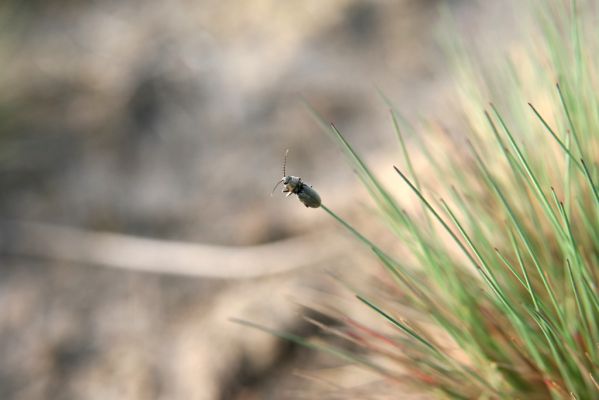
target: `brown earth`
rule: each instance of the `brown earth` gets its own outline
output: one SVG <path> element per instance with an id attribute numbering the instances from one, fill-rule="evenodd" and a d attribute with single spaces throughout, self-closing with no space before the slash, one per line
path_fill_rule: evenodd
<path id="1" fill-rule="evenodd" d="M 160 274 L 105 268 L 67 256 L 82 244 L 77 239 L 58 254 L 18 245 L 29 238 L 19 235 L 14 221 L 31 221 L 180 242 L 228 246 L 252 246 L 310 233 L 329 232 L 333 222 L 322 211 L 305 209 L 294 198 L 268 197 L 279 176 L 284 149 L 291 148 L 287 171 L 305 178 L 318 189 L 326 203 L 356 223 L 367 221 L 360 204 L 363 194 L 334 144 L 321 132 L 302 105 L 302 97 L 343 131 L 375 165 L 386 165 L 392 154 L 385 150 L 394 140 L 385 104 L 377 96 L 375 88 L 382 88 L 410 119 L 443 111 L 449 71 L 434 37 L 440 26 L 437 8 L 443 3 L 473 32 L 496 24 L 497 7 L 478 8 L 469 2 L 421 0 L 377 1 L 196 1 L 145 2 L 138 0 L 91 2 L 56 0 L 48 2 L 8 2 L 0 8 L 2 76 L 0 80 L 0 264 L 0 399 L 244 399 L 349 398 L 348 387 L 357 398 L 376 398 L 381 379 L 325 356 L 313 354 L 258 331 L 229 322 L 229 318 L 238 317 L 278 329 L 310 336 L 321 334 L 301 318 L 303 305 L 332 303 L 339 309 L 354 309 L 353 298 L 323 271 L 343 271 L 350 279 L 361 280 L 365 270 L 376 267 L 341 233 L 328 257 L 316 258 L 306 250 L 307 264 L 291 272 L 246 280 L 202 278 L 170 273 L 167 260 Z M 109 259 L 127 264 L 129 255 L 115 251 Z M 285 264 L 299 265 L 298 260 L 273 252 Z M 220 262 L 207 258 L 198 260 L 205 268 Z M 51 247 L 52 235 L 37 245 Z"/>

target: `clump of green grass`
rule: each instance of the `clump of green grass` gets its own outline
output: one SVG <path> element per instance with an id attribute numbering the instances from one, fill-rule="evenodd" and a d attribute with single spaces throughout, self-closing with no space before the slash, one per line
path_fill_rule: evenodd
<path id="1" fill-rule="evenodd" d="M 439 131 L 427 131 L 421 148 L 407 148 L 403 131 L 409 128 L 393 109 L 392 117 L 404 158 L 396 167 L 397 178 L 423 207 L 423 213 L 411 215 L 404 211 L 404 205 L 381 183 L 334 125 L 328 127 L 329 133 L 338 141 L 384 218 L 411 253 L 410 265 L 384 252 L 326 206 L 322 208 L 353 233 L 379 259 L 394 280 L 399 295 L 395 301 L 371 299 L 359 294 L 357 298 L 397 329 L 392 341 L 404 348 L 400 361 L 412 383 L 428 386 L 451 398 L 599 399 L 599 185 L 599 36 L 592 4 L 565 5 L 559 2 L 548 2 L 536 10 L 533 40 L 528 46 L 505 60 L 504 67 L 484 74 L 476 70 L 476 63 L 456 49 L 455 61 L 462 78 L 462 104 L 468 124 L 461 137 L 445 147 L 449 161 L 439 160 L 426 142 L 447 143 L 448 137 Z M 433 176 L 420 176 L 411 157 L 416 151 L 426 155 L 434 170 Z M 408 322 L 396 315 L 406 306 L 418 311 L 422 318 Z M 474 77 L 487 76 L 482 85 L 473 85 Z M 355 336 L 369 335 L 354 329 Z"/>
<path id="2" fill-rule="evenodd" d="M 494 70 L 478 70 L 477 63 L 456 45 L 452 52 L 461 84 L 459 94 L 467 123 L 456 139 L 433 127 L 425 132 L 414 132 L 396 110 L 390 111 L 403 157 L 394 168 L 405 193 L 399 200 L 377 178 L 335 126 L 319 121 L 340 145 L 381 214 L 411 256 L 397 259 L 353 228 L 349 223 L 323 204 L 322 209 L 353 233 L 357 239 L 369 247 L 393 279 L 395 290 L 382 296 L 358 294 L 357 298 L 394 328 L 393 333 L 380 333 L 349 319 L 344 332 L 337 334 L 363 346 L 365 351 L 357 355 L 319 342 L 317 348 L 374 369 L 389 379 L 396 379 L 433 389 L 437 393 L 448 398 L 599 399 L 599 112 L 599 35 L 593 3 L 568 4 L 551 0 L 534 9 L 530 30 L 531 43 L 513 51 Z M 422 153 L 434 172 L 423 177 L 414 158 Z M 419 201 L 422 211 L 407 213 L 405 202 Z M 417 319 L 406 320 L 400 316 L 405 309 L 416 311 Z M 421 139 L 406 144 L 405 131 Z M 402 364 L 401 374 L 387 365 Z M 286 338 L 306 345 L 301 337 Z"/>

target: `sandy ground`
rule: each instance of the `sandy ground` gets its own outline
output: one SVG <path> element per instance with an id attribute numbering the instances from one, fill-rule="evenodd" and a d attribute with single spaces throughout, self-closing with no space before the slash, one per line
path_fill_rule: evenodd
<path id="1" fill-rule="evenodd" d="M 371 266 L 341 231 L 332 257 L 315 259 L 307 249 L 308 265 L 288 273 L 248 280 L 199 278 L 169 273 L 169 260 L 159 274 L 104 268 L 64 257 L 52 260 L 41 254 L 13 251 L 21 238 L 7 221 L 33 221 L 163 240 L 233 247 L 263 244 L 308 233 L 328 232 L 333 223 L 321 210 L 307 210 L 294 200 L 268 194 L 280 176 L 282 154 L 290 148 L 287 172 L 301 176 L 317 188 L 327 204 L 352 218 L 364 197 L 336 146 L 323 134 L 302 105 L 302 98 L 339 127 L 376 166 L 391 158 L 387 149 L 394 139 L 387 109 L 374 88 L 381 88 L 411 119 L 443 108 L 448 73 L 435 38 L 439 25 L 438 6 L 447 5 L 470 30 L 483 29 L 496 13 L 461 1 L 408 0 L 392 1 L 199 1 L 144 2 L 139 0 L 90 2 L 56 1 L 0 8 L 5 34 L 0 44 L 3 75 L 0 79 L 0 216 L 3 220 L 0 232 L 0 398 L 5 399 L 262 399 L 323 398 L 347 398 L 347 391 L 301 376 L 324 370 L 338 371 L 335 380 L 352 375 L 339 362 L 301 350 L 263 333 L 230 323 L 229 317 L 241 317 L 279 329 L 309 335 L 316 334 L 301 317 L 303 304 L 335 301 L 352 308 L 348 295 L 325 276 L 324 270 L 359 271 Z M 363 381 L 351 377 L 343 386 L 376 384 L 378 378 L 364 375 Z M 205 266 L 222 265 L 208 257 L 197 262 Z M 287 254 L 271 253 L 285 264 Z M 127 258 L 115 250 L 110 259 Z"/>

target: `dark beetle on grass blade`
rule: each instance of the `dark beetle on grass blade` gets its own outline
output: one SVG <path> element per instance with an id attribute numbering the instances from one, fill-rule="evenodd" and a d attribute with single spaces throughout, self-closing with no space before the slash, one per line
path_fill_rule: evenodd
<path id="1" fill-rule="evenodd" d="M 321 199 L 318 193 L 311 186 L 304 183 L 300 177 L 286 175 L 286 165 L 287 155 L 289 150 L 286 149 L 283 166 L 283 177 L 275 186 L 271 194 L 272 195 L 279 184 L 283 183 L 284 186 L 283 193 L 287 193 L 287 197 L 292 194 L 296 194 L 301 202 L 307 207 L 314 208 L 320 207 L 321 203 Z"/>

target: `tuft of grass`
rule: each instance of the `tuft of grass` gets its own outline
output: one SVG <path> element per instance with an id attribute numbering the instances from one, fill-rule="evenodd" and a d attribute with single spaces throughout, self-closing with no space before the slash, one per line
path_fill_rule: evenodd
<path id="1" fill-rule="evenodd" d="M 422 207 L 422 214 L 407 215 L 401 201 L 385 188 L 338 129 L 316 118 L 329 135 L 337 141 L 385 220 L 416 261 L 416 265 L 406 265 L 385 252 L 327 207 L 321 207 L 372 251 L 392 277 L 398 295 L 392 302 L 387 295 L 377 300 L 358 294 L 358 299 L 393 327 L 397 345 L 411 343 L 400 362 L 415 384 L 429 387 L 448 398 L 599 399 L 599 94 L 599 30 L 594 22 L 598 16 L 591 2 L 565 2 L 551 1 L 533 6 L 533 25 L 529 27 L 533 40 L 521 51 L 502 61 L 494 71 L 479 72 L 476 63 L 461 51 L 454 53 L 458 73 L 462 75 L 461 103 L 468 124 L 455 148 L 465 148 L 444 164 L 434 157 L 431 147 L 410 148 L 402 133 L 403 120 L 395 110 L 390 111 L 403 158 L 395 167 L 399 180 Z M 420 176 L 411 155 L 420 151 L 435 168 L 434 176 Z M 402 304 L 420 313 L 422 330 L 397 315 L 404 309 Z M 369 347 L 364 350 L 384 358 L 386 353 Z M 434 129 L 424 134 L 438 138 L 444 133 Z"/>
<path id="2" fill-rule="evenodd" d="M 599 29 L 596 22 L 599 15 L 592 1 L 551 1 L 533 2 L 525 36 L 531 39 L 495 62 L 492 70 L 481 68 L 460 43 L 448 46 L 459 82 L 456 92 L 465 123 L 460 136 L 452 136 L 430 123 L 426 132 L 416 132 L 387 99 L 402 158 L 394 167 L 403 192 L 400 197 L 384 186 L 334 124 L 328 124 L 310 109 L 317 122 L 339 145 L 389 227 L 412 257 L 398 259 L 387 253 L 324 204 L 321 208 L 362 242 L 387 271 L 394 287 L 381 295 L 356 294 L 358 300 L 389 325 L 390 332 L 379 332 L 347 317 L 345 329 L 336 335 L 362 347 L 362 352 L 354 354 L 322 344 L 314 345 L 298 337 L 272 332 L 293 341 L 368 367 L 388 378 L 431 389 L 442 397 L 461 399 L 599 399 L 599 123 Z M 416 153 L 422 154 L 434 172 L 426 175 L 419 174 Z M 422 210 L 406 213 L 406 202 L 419 202 Z M 439 157 L 435 142 L 447 147 L 443 158 Z M 409 141 L 404 132 L 422 139 Z M 401 317 L 409 309 L 412 319 Z"/>

